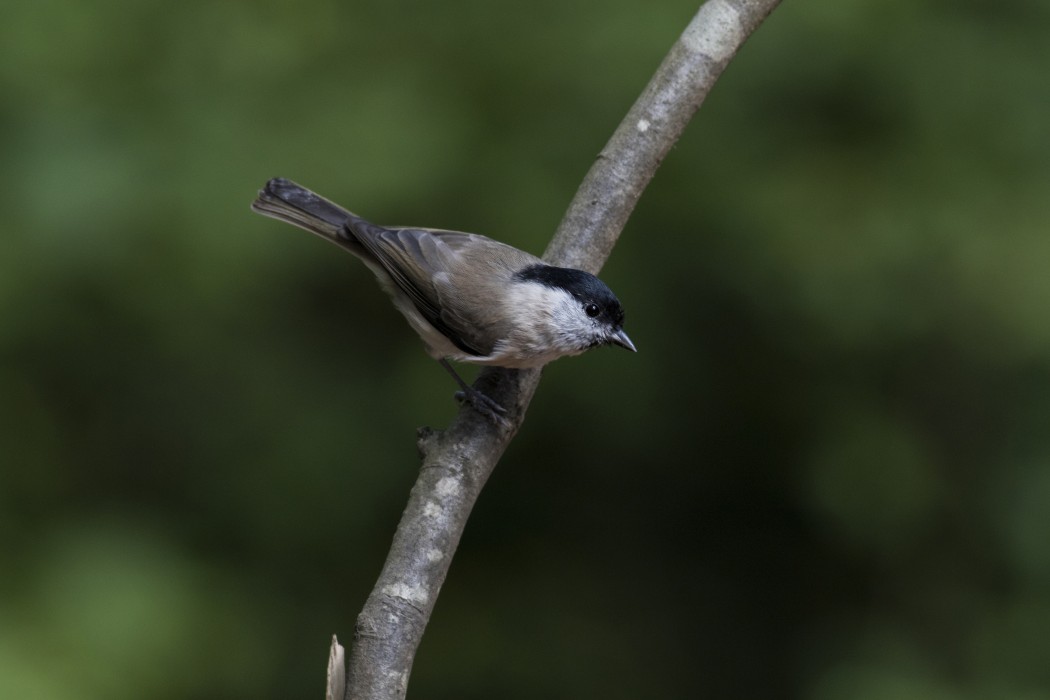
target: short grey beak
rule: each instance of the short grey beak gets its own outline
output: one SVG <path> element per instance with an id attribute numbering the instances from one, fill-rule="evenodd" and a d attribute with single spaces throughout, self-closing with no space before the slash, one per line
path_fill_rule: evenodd
<path id="1" fill-rule="evenodd" d="M 618 329 L 615 333 L 610 334 L 607 339 L 610 344 L 614 344 L 636 353 L 637 351 L 633 343 L 622 329 Z"/>

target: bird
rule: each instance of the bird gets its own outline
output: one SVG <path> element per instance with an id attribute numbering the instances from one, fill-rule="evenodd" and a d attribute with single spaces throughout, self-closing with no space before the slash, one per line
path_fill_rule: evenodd
<path id="1" fill-rule="evenodd" d="M 373 272 L 380 285 L 424 343 L 427 353 L 449 372 L 461 390 L 455 396 L 499 424 L 504 421 L 505 407 L 463 381 L 449 361 L 518 369 L 540 367 L 560 357 L 578 355 L 594 347 L 611 345 L 638 352 L 623 328 L 625 312 L 619 300 L 605 283 L 586 271 L 549 265 L 534 255 L 479 234 L 428 228 L 379 226 L 286 178 L 269 179 L 250 207 L 255 212 L 296 226 L 327 240 L 356 256 Z"/>

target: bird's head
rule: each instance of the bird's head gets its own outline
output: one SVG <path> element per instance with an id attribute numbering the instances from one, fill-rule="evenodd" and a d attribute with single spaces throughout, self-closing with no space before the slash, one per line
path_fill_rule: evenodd
<path id="1" fill-rule="evenodd" d="M 519 272 L 515 278 L 529 289 L 537 300 L 529 311 L 543 327 L 543 333 L 538 333 L 550 344 L 555 356 L 579 354 L 591 348 L 606 345 L 615 345 L 636 353 L 636 348 L 623 329 L 624 311 L 619 300 L 606 284 L 593 275 L 580 270 L 542 265 L 533 265 Z"/>

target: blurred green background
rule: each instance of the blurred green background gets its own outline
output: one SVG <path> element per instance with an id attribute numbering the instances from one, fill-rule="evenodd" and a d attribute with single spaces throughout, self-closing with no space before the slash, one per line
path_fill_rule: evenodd
<path id="1" fill-rule="evenodd" d="M 641 352 L 598 351 L 550 365 L 521 432 L 479 501 L 416 661 L 412 698 L 580 698 L 1029 699 L 1050 695 L 1050 273 L 1050 6 L 1038 0 L 787 1 L 745 46 L 651 184 L 603 274 L 627 307 L 627 328 Z M 356 614 L 375 579 L 417 468 L 414 428 L 451 420 L 453 387 L 357 262 L 326 243 L 248 212 L 255 191 L 272 175 L 291 177 L 377 221 L 479 231 L 540 253 L 585 171 L 693 12 L 696 3 L 427 2 L 189 2 L 39 0 L 6 7 L 0 44 L 0 698 L 321 698 L 329 635 L 350 639 Z"/>

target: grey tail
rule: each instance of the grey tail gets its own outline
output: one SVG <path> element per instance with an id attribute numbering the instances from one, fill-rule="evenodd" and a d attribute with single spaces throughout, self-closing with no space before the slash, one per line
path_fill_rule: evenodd
<path id="1" fill-rule="evenodd" d="M 355 241 L 348 241 L 344 227 L 348 220 L 357 217 L 351 212 L 341 207 L 292 181 L 282 178 L 275 178 L 268 181 L 251 206 L 252 210 L 263 215 L 294 225 L 344 246 L 353 248 L 359 246 Z"/>

